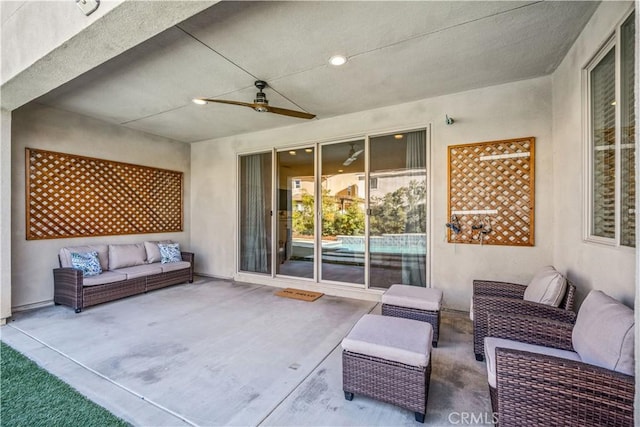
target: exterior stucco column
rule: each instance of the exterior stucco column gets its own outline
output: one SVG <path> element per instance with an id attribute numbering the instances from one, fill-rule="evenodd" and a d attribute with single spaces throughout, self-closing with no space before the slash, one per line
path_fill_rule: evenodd
<path id="1" fill-rule="evenodd" d="M 0 325 L 5 324 L 7 318 L 11 316 L 11 206 L 11 112 L 1 109 L 0 114 L 0 222 Z"/>

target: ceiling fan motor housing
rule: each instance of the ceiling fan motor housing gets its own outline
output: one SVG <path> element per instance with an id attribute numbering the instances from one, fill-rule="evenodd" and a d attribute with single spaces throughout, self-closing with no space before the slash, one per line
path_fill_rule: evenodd
<path id="1" fill-rule="evenodd" d="M 254 110 L 260 112 L 267 112 L 268 110 L 267 105 L 268 107 L 268 101 L 265 94 L 262 90 L 267 86 L 266 82 L 259 80 L 255 81 L 255 86 L 260 90 L 256 95 L 256 99 L 254 99 L 254 104 L 259 104 L 254 107 Z"/>

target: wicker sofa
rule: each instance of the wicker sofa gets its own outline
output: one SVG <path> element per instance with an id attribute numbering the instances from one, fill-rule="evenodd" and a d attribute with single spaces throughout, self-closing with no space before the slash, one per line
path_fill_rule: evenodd
<path id="1" fill-rule="evenodd" d="M 181 261 L 163 263 L 158 244 L 170 241 L 156 242 L 148 241 L 136 244 L 121 244 L 115 245 L 99 244 L 61 248 L 59 255 L 60 268 L 53 269 L 54 283 L 54 303 L 72 307 L 78 314 L 83 308 L 180 283 L 193 283 L 194 254 L 189 252 L 181 252 Z M 73 267 L 72 256 L 96 252 L 102 272 L 93 276 L 85 276 L 82 271 Z"/>

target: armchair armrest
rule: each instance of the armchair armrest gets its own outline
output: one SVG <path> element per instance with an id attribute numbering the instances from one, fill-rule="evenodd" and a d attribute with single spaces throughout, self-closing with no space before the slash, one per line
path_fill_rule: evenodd
<path id="1" fill-rule="evenodd" d="M 83 307 L 83 274 L 80 270 L 72 268 L 53 268 L 54 284 L 54 303 L 65 305 L 72 307 L 76 312 L 80 312 Z"/>
<path id="2" fill-rule="evenodd" d="M 635 377 L 576 361 L 568 360 L 541 354 L 499 348 L 496 355 L 498 410 L 499 423 L 503 426 L 534 425 L 598 425 L 606 420 L 606 425 L 634 426 L 633 406 L 635 386 Z"/>
<path id="3" fill-rule="evenodd" d="M 474 351 L 477 360 L 482 360 L 484 353 L 484 339 L 488 333 L 488 322 L 487 318 L 489 313 L 507 313 L 538 317 L 565 322 L 573 323 L 575 318 L 575 313 L 571 311 L 539 303 L 506 297 L 497 297 L 476 295 L 473 297 L 474 313 L 474 318 L 473 322 L 474 330 Z"/>
<path id="4" fill-rule="evenodd" d="M 525 285 L 499 281 L 477 280 L 473 280 L 473 296 L 487 296 L 504 297 L 520 299 L 523 298 L 526 287 Z"/>
<path id="5" fill-rule="evenodd" d="M 492 312 L 488 314 L 488 336 L 513 340 L 538 345 L 573 351 L 572 342 L 572 333 L 574 322 L 566 322 L 536 317 Z"/>

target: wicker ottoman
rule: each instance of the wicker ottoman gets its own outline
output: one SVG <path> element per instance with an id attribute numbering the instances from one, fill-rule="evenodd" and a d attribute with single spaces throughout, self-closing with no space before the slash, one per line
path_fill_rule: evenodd
<path id="1" fill-rule="evenodd" d="M 391 286 L 382 296 L 382 315 L 387 316 L 391 316 L 417 320 L 430 323 L 433 329 L 433 347 L 437 347 L 439 337 L 440 321 L 440 311 L 443 295 L 442 291 L 438 289 L 396 284 Z"/>
<path id="2" fill-rule="evenodd" d="M 431 369 L 431 352 L 432 328 L 430 324 L 413 320 L 368 314 L 360 319 L 342 342 L 343 352 L 343 391 L 347 400 L 352 400 L 354 394 L 363 395 L 414 411 L 416 421 L 424 422 L 426 411 Z"/>

